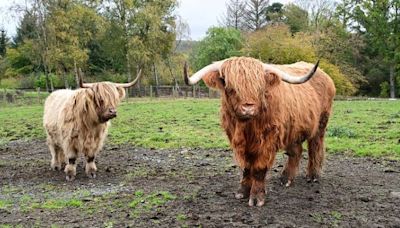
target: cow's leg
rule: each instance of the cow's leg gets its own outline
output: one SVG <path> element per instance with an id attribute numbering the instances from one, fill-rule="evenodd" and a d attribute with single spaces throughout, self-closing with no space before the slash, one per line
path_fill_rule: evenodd
<path id="1" fill-rule="evenodd" d="M 244 168 L 242 174 L 242 178 L 240 183 L 240 187 L 236 194 L 235 195 L 236 198 L 239 199 L 248 198 L 250 194 L 250 190 L 252 185 L 252 182 L 249 168 Z"/>
<path id="2" fill-rule="evenodd" d="M 287 187 L 289 187 L 293 181 L 297 173 L 300 161 L 303 148 L 302 149 L 302 144 L 298 144 L 291 146 L 287 149 L 287 153 L 288 157 L 285 167 L 282 172 L 281 177 L 281 183 L 285 185 Z"/>
<path id="3" fill-rule="evenodd" d="M 265 203 L 265 179 L 268 169 L 269 171 L 272 167 L 275 159 L 276 152 L 268 152 L 262 156 L 258 157 L 254 163 L 251 169 L 252 184 L 250 192 L 249 206 L 253 206 L 255 205 L 255 201 L 257 201 L 256 205 L 260 207 L 264 205 Z"/>
<path id="4" fill-rule="evenodd" d="M 76 173 L 77 151 L 72 148 L 70 148 L 66 150 L 66 159 L 67 164 L 65 168 L 66 178 L 67 181 L 72 181 L 75 179 Z"/>
<path id="5" fill-rule="evenodd" d="M 61 161 L 59 160 L 59 156 L 58 154 L 63 151 L 60 151 L 58 146 L 54 144 L 54 143 L 50 137 L 49 135 L 47 138 L 47 144 L 49 148 L 51 155 L 51 168 L 54 170 L 61 170 Z"/>
<path id="6" fill-rule="evenodd" d="M 324 157 L 325 150 L 324 145 L 324 137 L 327 124 L 328 123 L 329 113 L 323 113 L 321 116 L 320 120 L 318 133 L 312 138 L 308 140 L 308 154 L 309 158 L 308 159 L 307 178 L 309 182 L 318 182 L 319 178 L 321 174 Z"/>
<path id="7" fill-rule="evenodd" d="M 94 155 L 90 154 L 92 155 L 86 155 L 86 162 L 85 171 L 87 176 L 91 178 L 95 178 L 96 177 L 96 173 L 97 169 L 95 162 L 95 155 L 93 154 Z"/>

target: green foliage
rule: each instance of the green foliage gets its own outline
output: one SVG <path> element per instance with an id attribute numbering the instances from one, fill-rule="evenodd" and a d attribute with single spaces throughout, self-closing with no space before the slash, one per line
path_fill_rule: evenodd
<path id="1" fill-rule="evenodd" d="M 45 89 L 46 87 L 46 76 L 43 74 L 41 74 L 35 79 L 34 84 L 35 88 L 40 88 Z M 49 74 L 49 80 L 53 82 L 53 84 L 60 84 L 60 80 L 57 76 L 53 74 Z"/>
<path id="2" fill-rule="evenodd" d="M 242 52 L 255 58 L 261 59 L 263 61 L 278 64 L 290 64 L 298 61 L 315 62 L 317 58 L 315 53 L 315 49 L 313 45 L 314 37 L 303 33 L 299 33 L 292 35 L 287 26 L 281 25 L 276 26 L 271 26 L 248 35 L 246 48 L 243 49 Z M 337 90 L 337 94 L 344 95 L 350 95 L 355 93 L 356 89 L 349 79 L 343 74 L 339 68 L 331 63 L 327 59 L 322 59 L 320 66 L 333 80 Z"/>
<path id="3" fill-rule="evenodd" d="M 385 81 L 381 83 L 380 86 L 381 91 L 380 92 L 380 97 L 387 98 L 389 97 L 389 92 L 390 88 L 389 87 L 389 83 L 386 81 Z"/>
<path id="4" fill-rule="evenodd" d="M 240 55 L 240 50 L 243 46 L 243 39 L 241 35 L 240 31 L 232 28 L 228 28 L 212 27 L 207 32 L 207 36 L 201 41 L 199 43 L 193 52 L 192 57 L 192 62 L 195 70 L 201 69 L 203 67 L 213 62 L 234 56 Z"/>
<path id="5" fill-rule="evenodd" d="M 307 31 L 308 29 L 308 12 L 303 9 L 295 4 L 290 3 L 286 5 L 285 5 L 283 14 L 285 19 L 284 20 L 284 21 L 290 28 L 291 33 L 296 33 L 302 31 Z"/>

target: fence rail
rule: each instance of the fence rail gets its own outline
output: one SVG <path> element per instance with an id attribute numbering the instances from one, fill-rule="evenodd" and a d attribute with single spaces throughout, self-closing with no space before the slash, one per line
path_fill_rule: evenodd
<path id="1" fill-rule="evenodd" d="M 130 88 L 127 92 L 127 97 L 131 98 L 134 97 L 140 97 L 173 98 L 219 98 L 220 96 L 218 91 L 211 90 L 207 87 L 195 86 L 145 86 Z M 43 104 L 45 99 L 49 94 L 48 92 L 39 88 L 37 89 L 0 89 L 0 105 L 14 104 L 18 105 Z"/>

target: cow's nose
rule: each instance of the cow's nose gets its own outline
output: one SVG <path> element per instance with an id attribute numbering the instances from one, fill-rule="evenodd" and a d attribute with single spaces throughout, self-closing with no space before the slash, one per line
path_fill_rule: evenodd
<path id="1" fill-rule="evenodd" d="M 110 108 L 109 111 L 110 114 L 114 116 L 118 115 L 117 114 L 117 110 L 113 108 Z"/>
<path id="2" fill-rule="evenodd" d="M 253 103 L 246 103 L 241 106 L 242 111 L 246 114 L 253 114 L 255 110 L 255 104 Z"/>

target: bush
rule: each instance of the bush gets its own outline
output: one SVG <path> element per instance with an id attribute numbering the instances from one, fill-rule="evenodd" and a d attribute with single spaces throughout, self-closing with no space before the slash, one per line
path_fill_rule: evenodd
<path id="1" fill-rule="evenodd" d="M 280 64 L 288 64 L 300 61 L 304 61 L 312 63 L 316 61 L 317 58 L 315 52 L 316 51 L 312 44 L 313 38 L 312 36 L 302 33 L 297 33 L 293 37 L 289 29 L 286 25 L 278 25 L 276 26 L 269 26 L 263 29 L 250 34 L 247 38 L 247 46 L 241 51 L 245 54 L 269 63 Z M 348 78 L 341 72 L 339 68 L 331 63 L 327 59 L 322 59 L 320 66 L 334 81 L 338 95 L 353 95 L 357 90 Z"/>
<path id="2" fill-rule="evenodd" d="M 388 82 L 386 81 L 385 81 L 381 83 L 380 86 L 380 97 L 384 98 L 388 98 L 389 97 L 389 93 L 390 87 Z"/>

